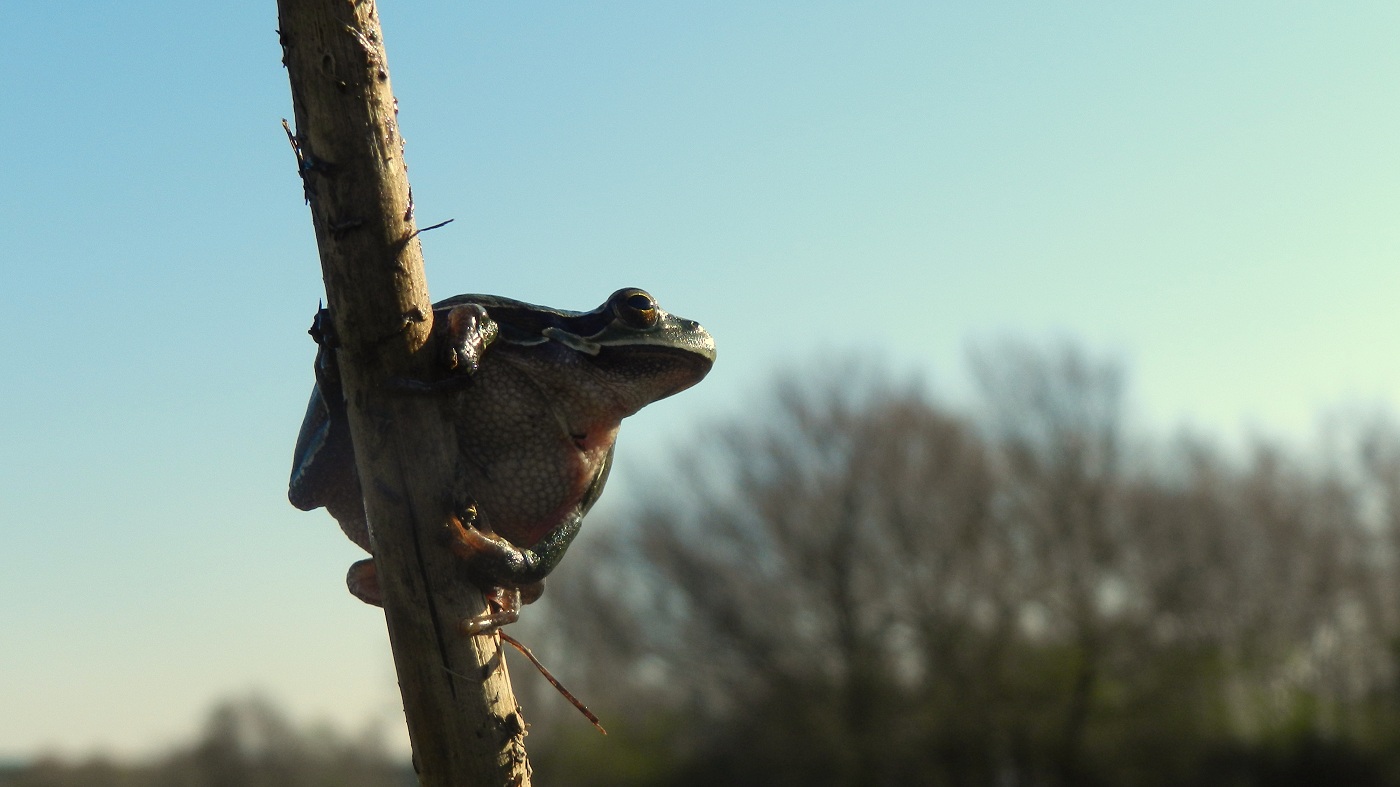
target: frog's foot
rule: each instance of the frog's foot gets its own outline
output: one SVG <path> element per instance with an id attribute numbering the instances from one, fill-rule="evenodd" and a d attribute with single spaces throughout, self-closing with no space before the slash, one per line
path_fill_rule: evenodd
<path id="1" fill-rule="evenodd" d="M 319 306 L 308 333 L 319 346 L 334 348 L 339 346 L 339 342 L 329 310 L 323 306 Z"/>
<path id="2" fill-rule="evenodd" d="M 467 635 L 490 635 L 501 627 L 517 620 L 522 603 L 520 590 L 515 588 L 494 587 L 486 591 L 487 610 L 477 616 L 462 621 L 462 632 Z"/>
<path id="3" fill-rule="evenodd" d="M 486 350 L 499 337 L 499 326 L 488 314 L 485 308 L 478 304 L 467 304 L 450 308 L 441 320 L 446 327 L 442 341 L 446 344 L 445 366 L 451 372 L 451 376 L 438 380 L 421 380 L 406 378 L 393 378 L 386 383 L 390 389 L 407 393 L 434 393 L 455 391 L 469 386 Z"/>
<path id="4" fill-rule="evenodd" d="M 382 595 L 374 560 L 371 558 L 358 561 L 352 564 L 347 574 L 347 585 L 350 592 L 365 603 L 382 607 Z"/>
<path id="5" fill-rule="evenodd" d="M 476 617 L 462 621 L 462 631 L 468 635 L 490 635 L 498 629 L 517 620 L 521 606 L 532 603 L 543 594 L 543 580 L 520 588 L 508 587 L 493 587 L 485 591 L 487 610 Z"/>
<path id="6" fill-rule="evenodd" d="M 470 374 L 476 371 L 486 350 L 499 336 L 499 326 L 490 317 L 484 307 L 478 304 L 467 304 L 451 308 L 446 314 L 448 359 L 448 368 L 455 372 Z"/>
<path id="7" fill-rule="evenodd" d="M 334 400 L 342 396 L 340 375 L 335 351 L 341 345 L 328 309 L 321 307 L 317 312 L 308 333 L 318 345 L 318 350 L 314 365 L 315 378 L 323 397 L 330 397 Z"/>

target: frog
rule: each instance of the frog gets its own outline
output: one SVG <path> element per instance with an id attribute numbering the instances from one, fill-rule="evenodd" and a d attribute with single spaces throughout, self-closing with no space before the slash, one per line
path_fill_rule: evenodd
<path id="1" fill-rule="evenodd" d="M 567 311 L 491 295 L 463 294 L 433 304 L 433 336 L 442 350 L 433 379 L 388 381 L 385 385 L 402 394 L 443 397 L 458 459 L 445 540 L 471 581 L 486 595 L 487 611 L 462 622 L 464 634 L 488 634 L 518 619 L 520 607 L 541 597 L 546 576 L 558 565 L 602 491 L 613 463 L 620 422 L 644 407 L 696 385 L 708 374 L 716 359 L 715 341 L 699 323 L 667 313 L 646 290 L 624 287 L 591 311 Z M 371 528 L 365 511 L 336 357 L 333 319 L 322 308 L 310 332 L 318 343 L 314 384 L 295 447 L 287 497 L 294 506 L 307 512 L 324 506 L 351 541 L 373 555 Z M 372 556 L 352 564 L 345 579 L 351 593 L 365 603 L 383 606 Z"/>

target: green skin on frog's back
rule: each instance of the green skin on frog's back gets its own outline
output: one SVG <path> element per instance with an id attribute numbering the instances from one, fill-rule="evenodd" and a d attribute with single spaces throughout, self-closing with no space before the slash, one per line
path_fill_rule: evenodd
<path id="1" fill-rule="evenodd" d="M 713 339 L 698 323 L 670 315 L 642 290 L 624 288 L 593 311 L 572 313 L 488 295 L 458 295 L 434 305 L 434 326 L 448 350 L 446 379 L 433 382 L 403 382 L 404 389 L 448 397 L 458 449 L 458 491 L 470 495 L 456 521 L 452 549 L 466 560 L 469 576 L 486 590 L 497 611 L 465 624 L 468 633 L 484 633 L 515 619 L 523 590 L 525 604 L 538 597 L 544 577 L 557 565 L 606 482 L 619 422 L 644 406 L 694 385 L 706 375 L 716 359 Z M 324 506 L 354 543 L 372 550 L 333 346 L 323 314 L 312 331 L 322 340 L 316 363 L 317 378 L 297 442 L 289 488 L 289 501 L 304 511 Z M 347 584 L 366 603 L 381 603 L 372 559 L 352 565 Z"/>

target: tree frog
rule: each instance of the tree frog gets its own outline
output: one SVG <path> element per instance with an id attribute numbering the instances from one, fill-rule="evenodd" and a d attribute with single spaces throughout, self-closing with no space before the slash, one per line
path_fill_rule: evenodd
<path id="1" fill-rule="evenodd" d="M 487 592 L 490 610 L 463 623 L 466 634 L 484 634 L 516 619 L 520 605 L 538 599 L 546 575 L 558 564 L 607 480 L 620 421 L 651 403 L 695 385 L 708 373 L 716 357 L 714 340 L 698 323 L 666 313 L 643 289 L 619 289 L 598 308 L 585 312 L 563 311 L 490 295 L 459 295 L 434 304 L 434 333 L 445 350 L 440 380 L 396 382 L 402 390 L 447 397 L 458 451 L 458 489 L 451 490 L 458 511 L 450 525 L 449 547 L 464 560 L 468 577 Z M 311 332 L 319 342 L 315 384 L 296 445 L 289 487 L 289 500 L 302 511 L 324 506 L 354 543 L 373 552 L 328 319 L 323 310 Z M 352 564 L 346 581 L 352 593 L 368 604 L 382 604 L 372 558 Z"/>

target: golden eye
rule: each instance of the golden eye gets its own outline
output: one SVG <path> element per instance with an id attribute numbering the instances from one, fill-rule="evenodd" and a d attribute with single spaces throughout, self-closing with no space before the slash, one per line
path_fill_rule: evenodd
<path id="1" fill-rule="evenodd" d="M 645 291 L 633 288 L 617 291 L 610 299 L 613 314 L 620 321 L 633 328 L 644 329 L 654 327 L 660 318 L 660 311 L 654 299 Z"/>

